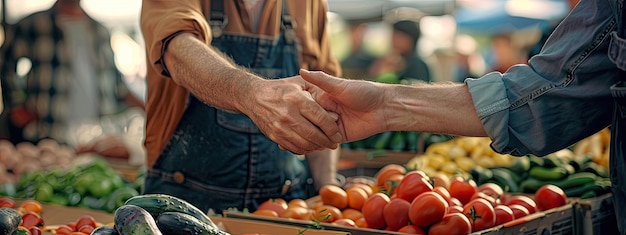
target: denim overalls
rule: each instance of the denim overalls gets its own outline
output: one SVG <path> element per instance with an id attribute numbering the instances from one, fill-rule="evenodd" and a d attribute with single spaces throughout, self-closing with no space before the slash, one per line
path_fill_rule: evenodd
<path id="1" fill-rule="evenodd" d="M 621 234 L 626 234 L 626 200 L 626 171 L 626 83 L 626 9 L 623 5 L 623 0 L 619 0 L 617 8 L 622 12 L 618 11 L 616 15 L 618 26 L 617 32 L 614 32 L 609 52 L 609 57 L 616 65 L 620 69 L 619 74 L 619 81 L 610 88 L 614 101 L 614 105 L 613 118 L 611 126 L 610 161 L 610 175 L 614 197 L 614 206 L 619 230 Z"/>
<path id="2" fill-rule="evenodd" d="M 147 174 L 144 193 L 165 193 L 185 199 L 204 211 L 211 209 L 218 213 L 228 208 L 236 208 L 240 210 L 244 208 L 255 209 L 262 202 L 270 198 L 281 197 L 287 200 L 305 197 L 304 186 L 308 178 L 308 168 L 305 162 L 290 152 L 279 150 L 278 145 L 262 134 L 253 122 L 247 116 L 223 111 L 207 105 L 190 94 L 188 106 L 176 130 L 151 170 Z M 290 16 L 285 8 L 282 12 L 281 34 L 275 37 L 241 34 L 230 34 L 222 30 L 227 23 L 227 18 L 223 13 L 223 0 L 212 0 L 211 5 L 211 15 L 209 21 L 213 31 L 212 46 L 232 57 L 236 64 L 249 68 L 253 72 L 269 79 L 282 78 L 296 75 L 299 69 L 298 46 Z"/>

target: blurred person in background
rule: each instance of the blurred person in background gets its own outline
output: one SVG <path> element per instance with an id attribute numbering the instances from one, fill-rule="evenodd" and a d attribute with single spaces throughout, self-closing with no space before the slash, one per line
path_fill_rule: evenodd
<path id="1" fill-rule="evenodd" d="M 321 70 L 331 74 L 340 74 L 340 65 L 330 52 L 326 0 L 303 1 L 297 0 L 248 0 L 160 1 L 144 0 L 142 5 L 141 26 L 146 45 L 148 66 L 146 114 L 147 118 L 145 146 L 148 153 L 147 160 L 148 171 L 146 175 L 143 194 L 164 193 L 184 199 L 204 211 L 211 209 L 218 214 L 229 208 L 256 210 L 259 205 L 271 198 L 290 200 L 315 195 L 323 184 L 339 184 L 336 175 L 337 154 L 330 149 L 337 149 L 338 131 L 335 116 L 327 112 L 315 102 L 306 90 L 305 82 L 297 76 L 300 68 Z M 296 154 L 307 154 L 304 160 Z"/>
<path id="2" fill-rule="evenodd" d="M 391 46 L 391 51 L 386 55 L 374 62 L 371 69 L 371 73 L 375 76 L 379 76 L 388 73 L 392 73 L 397 75 L 399 81 L 411 79 L 426 82 L 430 82 L 431 78 L 429 66 L 418 53 L 417 48 L 418 42 L 421 36 L 421 30 L 419 26 L 419 22 L 412 20 L 398 20 L 392 25 Z"/>
<path id="3" fill-rule="evenodd" d="M 361 78 L 370 77 L 370 74 L 368 72 L 370 65 L 375 61 L 376 57 L 367 51 L 364 47 L 364 38 L 368 27 L 368 23 L 356 22 L 349 22 L 349 32 L 351 47 L 350 54 L 346 58 L 341 61 L 342 72 L 346 78 Z"/>
<path id="4" fill-rule="evenodd" d="M 626 234 L 626 140 L 626 9 L 623 0 L 617 1 L 596 0 L 592 1 L 580 1 L 548 38 L 540 53 L 529 59 L 528 64 L 518 64 L 507 69 L 504 73 L 496 72 L 489 73 L 477 79 L 467 78 L 463 84 L 439 84 L 412 86 L 393 85 L 334 78 L 319 72 L 301 72 L 301 77 L 326 91 L 313 93 L 320 104 L 329 110 L 339 114 L 339 123 L 346 141 L 354 141 L 379 132 L 392 130 L 421 131 L 468 136 L 488 136 L 492 139 L 491 147 L 498 153 L 522 156 L 529 154 L 544 156 L 571 146 L 581 140 L 596 133 L 610 125 L 611 134 L 609 171 L 619 234 Z"/>
<path id="5" fill-rule="evenodd" d="M 4 105 L 11 129 L 10 138 L 14 143 L 27 141 L 35 143 L 41 139 L 51 138 L 62 143 L 68 143 L 72 137 L 75 125 L 97 122 L 101 116 L 118 113 L 130 106 L 142 106 L 142 102 L 131 94 L 124 82 L 121 74 L 115 66 L 109 30 L 87 15 L 80 5 L 80 0 L 57 0 L 51 8 L 29 15 L 7 29 L 7 37 L 1 49 L 2 57 L 2 65 L 0 72 Z M 105 136 L 76 147 L 79 152 L 97 152 L 102 154 L 123 157 L 128 154 L 120 138 L 113 136 Z M 31 67 L 26 74 L 18 74 L 27 60 Z"/>

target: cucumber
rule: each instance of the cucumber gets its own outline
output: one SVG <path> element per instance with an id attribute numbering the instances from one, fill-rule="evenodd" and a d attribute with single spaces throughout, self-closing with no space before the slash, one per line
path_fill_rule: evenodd
<path id="1" fill-rule="evenodd" d="M 132 205 L 125 205 L 120 207 L 115 211 L 114 218 L 114 227 L 119 234 L 126 235 L 160 235 L 162 234 L 158 228 L 154 219 L 146 210 L 138 206 Z"/>
<path id="2" fill-rule="evenodd" d="M 586 172 L 590 172 L 595 174 L 601 177 L 608 177 L 608 171 L 602 166 L 601 166 L 594 162 L 587 162 L 581 169 L 581 171 Z"/>
<path id="3" fill-rule="evenodd" d="M 476 167 L 471 169 L 470 172 L 470 174 L 474 180 L 475 180 L 478 185 L 481 185 L 488 181 L 489 179 L 493 178 L 493 173 L 490 169 L 484 168 L 480 166 L 476 166 Z"/>
<path id="4" fill-rule="evenodd" d="M 517 180 L 513 177 L 518 177 L 511 171 L 507 171 L 506 169 L 502 168 L 492 168 L 491 170 L 493 174 L 493 176 L 492 180 L 496 181 L 498 185 L 499 185 L 503 188 L 505 192 L 509 192 L 513 193 L 521 191 L 520 190 Z"/>
<path id="5" fill-rule="evenodd" d="M 535 155 L 528 155 L 529 162 L 530 168 L 537 166 L 543 166 L 544 164 L 544 159 Z"/>
<path id="6" fill-rule="evenodd" d="M 533 166 L 529 171 L 529 176 L 541 180 L 558 180 L 563 178 L 567 176 L 569 171 L 565 168 L 560 166 L 556 167 L 548 168 L 540 166 Z"/>
<path id="7" fill-rule="evenodd" d="M 583 168 L 585 164 L 592 161 L 592 158 L 588 155 L 585 155 L 581 156 L 576 156 L 570 160 L 569 164 L 574 167 L 575 171 L 578 172 Z"/>
<path id="8" fill-rule="evenodd" d="M 162 194 L 145 194 L 132 197 L 125 202 L 125 205 L 133 205 L 138 206 L 144 209 L 150 213 L 154 218 L 158 218 L 159 215 L 165 212 L 180 212 L 188 214 L 211 226 L 211 227 L 218 228 L 211 220 L 208 215 L 204 213 L 199 209 L 190 203 L 184 200 L 170 195 Z"/>
<path id="9" fill-rule="evenodd" d="M 11 235 L 15 234 L 21 222 L 21 216 L 15 209 L 4 207 L 6 208 L 0 208 L 0 234 L 6 234 Z"/>
<path id="10" fill-rule="evenodd" d="M 530 177 L 522 182 L 520 185 L 521 192 L 532 193 L 536 192 L 540 187 L 544 185 L 551 184 L 557 186 L 563 190 L 575 187 L 580 187 L 587 183 L 593 182 L 598 178 L 595 174 L 587 172 L 580 172 L 578 173 L 572 174 L 565 178 L 561 180 L 550 181 L 537 179 L 533 177 Z"/>
<path id="11" fill-rule="evenodd" d="M 410 152 L 417 152 L 418 150 L 418 145 L 419 133 L 415 132 L 406 132 L 406 136 L 407 150 Z"/>
<path id="12" fill-rule="evenodd" d="M 513 159 L 509 168 L 513 171 L 520 174 L 523 173 L 528 172 L 528 171 L 530 168 L 530 161 L 528 156 L 522 156 Z"/>
<path id="13" fill-rule="evenodd" d="M 387 147 L 392 150 L 395 151 L 402 151 L 405 149 L 406 145 L 405 136 L 404 138 L 404 133 L 400 131 L 395 131 L 392 136 L 389 142 Z"/>
<path id="14" fill-rule="evenodd" d="M 207 224 L 188 214 L 180 212 L 165 212 L 158 216 L 157 221 L 157 225 L 160 230 L 165 234 L 170 235 L 228 235 L 228 233 L 222 231 Z"/>
<path id="15" fill-rule="evenodd" d="M 589 197 L 589 191 L 594 191 L 595 195 L 601 195 L 606 193 L 610 191 L 611 190 L 611 186 L 610 181 L 607 180 L 609 179 L 599 179 L 592 182 L 590 182 L 578 187 L 573 187 L 568 189 L 564 189 L 565 194 L 566 192 L 567 197 L 583 197 L 581 196 L 587 193 Z"/>
<path id="16" fill-rule="evenodd" d="M 547 184 L 547 181 L 545 181 L 539 180 L 533 177 L 529 177 L 529 178 L 523 181 L 522 182 L 520 185 L 520 192 L 527 193 L 533 193 L 537 191 L 542 186 Z"/>
<path id="17" fill-rule="evenodd" d="M 115 227 L 107 225 L 103 225 L 93 230 L 91 234 L 89 235 L 120 235 L 115 228 Z"/>
<path id="18" fill-rule="evenodd" d="M 578 173 L 572 174 L 570 175 L 566 178 L 564 180 L 551 182 L 553 184 L 565 190 L 566 189 L 574 187 L 578 187 L 583 185 L 587 183 L 593 182 L 598 178 L 595 174 L 587 172 L 580 172 Z"/>
<path id="19" fill-rule="evenodd" d="M 387 146 L 390 141 L 393 134 L 393 132 L 389 131 L 385 132 L 383 132 L 377 135 L 377 138 L 374 144 L 374 149 L 377 150 L 382 150 L 386 149 Z"/>

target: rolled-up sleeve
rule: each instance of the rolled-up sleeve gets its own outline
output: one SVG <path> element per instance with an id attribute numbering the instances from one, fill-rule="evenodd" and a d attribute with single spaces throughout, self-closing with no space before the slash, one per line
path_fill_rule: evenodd
<path id="1" fill-rule="evenodd" d="M 609 125 L 613 106 L 609 88 L 617 81 L 618 71 L 614 63 L 609 60 L 607 52 L 611 41 L 611 33 L 615 28 L 615 20 L 609 1 L 582 1 L 574 10 L 557 28 L 546 43 L 540 54 L 530 59 L 528 65 L 515 65 L 504 73 L 493 72 L 477 79 L 468 78 L 465 82 L 468 86 L 476 109 L 487 133 L 492 140 L 492 148 L 497 152 L 517 155 L 534 154 L 542 156 L 570 146 L 579 140 L 596 132 Z"/>
<path id="2" fill-rule="evenodd" d="M 208 44 L 212 38 L 210 28 L 203 14 L 199 1 L 195 0 L 143 0 L 140 21 L 142 33 L 145 40 L 148 66 L 165 76 L 170 76 L 163 60 L 164 53 L 170 40 L 179 34 L 185 32 L 192 33 Z"/>

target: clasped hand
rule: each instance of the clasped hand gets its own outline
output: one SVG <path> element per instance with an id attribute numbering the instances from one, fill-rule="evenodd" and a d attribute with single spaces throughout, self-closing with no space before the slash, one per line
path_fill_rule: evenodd
<path id="1" fill-rule="evenodd" d="M 271 80 L 264 80 L 255 86 L 257 90 L 253 95 L 256 102 L 249 104 L 247 115 L 254 121 L 262 132 L 282 148 L 298 154 L 306 154 L 311 152 L 328 148 L 335 149 L 339 143 L 352 141 L 364 138 L 384 130 L 384 114 L 378 110 L 384 102 L 384 91 L 376 85 L 366 82 L 350 81 L 355 83 L 348 86 L 343 79 L 336 78 L 322 72 L 311 72 L 301 69 L 301 75 L 283 79 Z"/>

